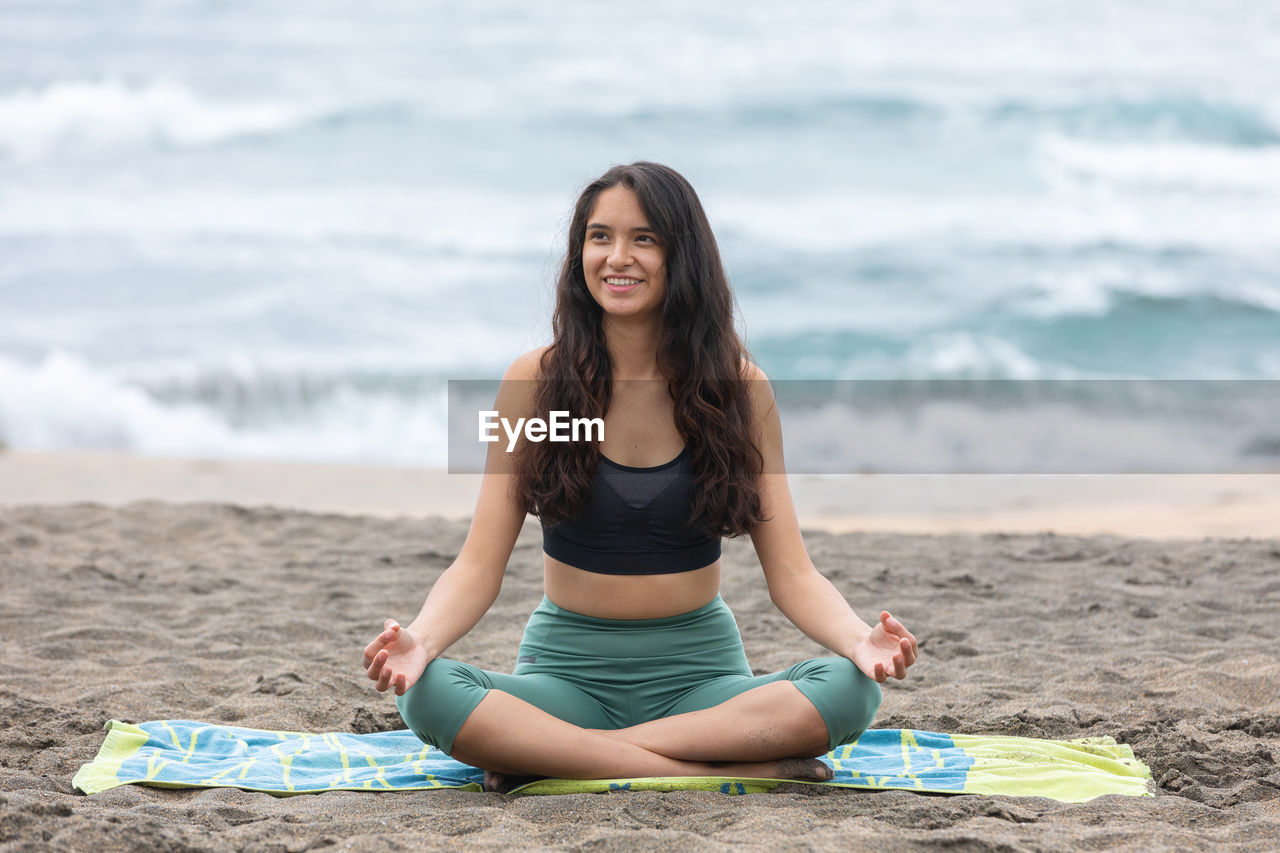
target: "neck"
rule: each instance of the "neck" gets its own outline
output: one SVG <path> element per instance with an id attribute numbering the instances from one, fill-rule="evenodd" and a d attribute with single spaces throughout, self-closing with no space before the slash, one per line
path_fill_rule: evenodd
<path id="1" fill-rule="evenodd" d="M 658 368 L 657 353 L 660 336 L 659 323 L 651 321 L 629 322 L 606 315 L 603 319 L 605 340 L 613 368 L 613 379 L 618 380 L 649 380 L 663 378 Z"/>

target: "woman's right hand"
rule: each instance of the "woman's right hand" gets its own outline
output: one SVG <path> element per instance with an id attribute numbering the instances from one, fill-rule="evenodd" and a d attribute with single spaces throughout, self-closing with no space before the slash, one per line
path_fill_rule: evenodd
<path id="1" fill-rule="evenodd" d="M 425 649 L 408 630 L 389 617 L 384 624 L 385 630 L 364 648 L 363 663 L 370 679 L 376 681 L 375 688 L 381 692 L 393 687 L 397 696 L 403 695 L 419 678 L 430 661 Z"/>

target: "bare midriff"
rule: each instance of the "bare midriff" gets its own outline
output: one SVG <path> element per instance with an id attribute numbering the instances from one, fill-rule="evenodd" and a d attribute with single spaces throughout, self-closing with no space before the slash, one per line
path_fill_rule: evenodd
<path id="1" fill-rule="evenodd" d="M 566 610 L 601 619 L 642 619 L 665 618 L 698 609 L 713 600 L 719 590 L 721 570 L 719 560 L 703 568 L 671 574 L 641 575 L 609 575 L 579 569 L 544 554 L 544 587 L 547 598 L 554 604 Z"/>
<path id="2" fill-rule="evenodd" d="M 601 619 L 644 619 L 663 618 L 693 611 L 711 602 L 720 590 L 720 560 L 699 569 L 667 574 L 635 575 L 604 574 L 582 570 L 544 554 L 544 588 L 547 598 L 560 608 Z M 647 468 L 662 465 L 679 456 L 686 441 L 675 427 L 673 403 L 664 380 L 622 380 L 616 376 L 612 399 L 604 424 L 605 441 L 599 446 L 602 455 L 620 465 Z"/>

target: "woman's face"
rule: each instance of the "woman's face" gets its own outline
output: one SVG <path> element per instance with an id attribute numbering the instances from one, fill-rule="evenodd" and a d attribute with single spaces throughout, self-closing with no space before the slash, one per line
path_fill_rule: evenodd
<path id="1" fill-rule="evenodd" d="M 635 193 L 625 186 L 616 185 L 600 192 L 588 218 L 582 256 L 584 275 L 590 293 L 607 314 L 621 318 L 641 319 L 657 315 L 663 303 L 666 287 L 665 248 L 660 245 Z"/>

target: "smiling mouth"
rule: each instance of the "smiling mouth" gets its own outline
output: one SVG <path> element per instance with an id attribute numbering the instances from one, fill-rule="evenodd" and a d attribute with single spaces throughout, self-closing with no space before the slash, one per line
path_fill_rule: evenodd
<path id="1" fill-rule="evenodd" d="M 604 282 L 611 290 L 618 291 L 624 291 L 629 290 L 640 284 L 642 280 L 631 278 L 610 276 L 604 278 Z"/>

